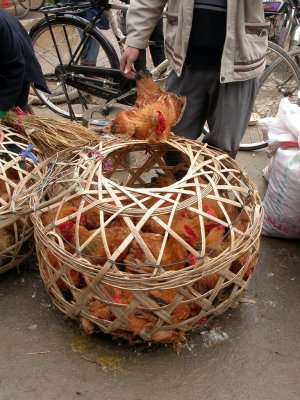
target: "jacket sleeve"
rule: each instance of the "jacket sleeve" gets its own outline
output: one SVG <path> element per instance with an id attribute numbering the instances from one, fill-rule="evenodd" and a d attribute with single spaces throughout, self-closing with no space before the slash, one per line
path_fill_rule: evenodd
<path id="1" fill-rule="evenodd" d="M 0 111 L 6 111 L 14 106 L 19 96 L 23 86 L 25 73 L 25 60 L 22 52 L 22 48 L 14 38 L 11 32 L 5 23 L 0 27 L 1 42 L 0 51 Z"/>
<path id="2" fill-rule="evenodd" d="M 140 49 L 147 48 L 149 38 L 161 16 L 165 5 L 167 4 L 167 0 L 131 0 L 129 9 L 127 15 L 127 22 L 126 24 L 127 34 L 126 45 Z"/>

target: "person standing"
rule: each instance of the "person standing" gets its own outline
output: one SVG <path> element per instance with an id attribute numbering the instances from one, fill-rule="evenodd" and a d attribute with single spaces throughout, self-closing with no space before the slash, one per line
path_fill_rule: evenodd
<path id="1" fill-rule="evenodd" d="M 263 3 L 259 0 L 168 0 L 132 0 L 127 19 L 127 47 L 120 60 L 120 70 L 125 77 L 132 79 L 136 76 L 133 64 L 142 49 L 146 48 L 148 39 L 155 25 L 161 16 L 164 7 L 168 3 L 166 15 L 165 51 L 173 70 L 168 77 L 166 89 L 187 97 L 187 105 L 181 121 L 173 128 L 174 133 L 196 140 L 200 135 L 207 120 L 209 131 L 202 141 L 229 153 L 235 159 L 243 135 L 250 117 L 258 86 L 258 79 L 265 67 L 265 56 L 267 48 L 269 23 L 264 20 Z"/>
<path id="2" fill-rule="evenodd" d="M 150 42 L 155 42 L 149 45 L 150 54 L 153 62 L 154 67 L 156 67 L 163 62 L 166 58 L 164 50 L 164 44 L 163 21 L 162 16 L 158 21 L 153 30 L 149 38 Z M 134 67 L 136 71 L 147 71 L 146 51 L 145 49 L 141 49 L 138 57 L 134 63 Z M 122 0 L 125 4 L 129 5 L 131 0 Z M 126 34 L 126 30 L 122 33 Z M 124 20 L 126 21 L 126 15 Z"/>
<path id="3" fill-rule="evenodd" d="M 28 99 L 30 83 L 34 84 L 36 88 L 49 93 L 40 65 L 36 59 L 30 38 L 28 34 L 21 24 L 16 18 L 0 8 L 0 35 L 1 39 L 0 54 L 0 118 L 5 117 L 7 111 L 17 106 L 25 112 L 28 112 Z"/>

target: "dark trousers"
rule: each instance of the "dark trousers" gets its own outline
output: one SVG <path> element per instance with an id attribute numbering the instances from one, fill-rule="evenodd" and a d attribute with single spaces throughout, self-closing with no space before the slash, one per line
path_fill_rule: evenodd
<path id="1" fill-rule="evenodd" d="M 186 66 L 183 71 L 182 75 L 178 77 L 173 70 L 169 76 L 167 82 L 167 90 L 187 97 L 187 104 L 182 118 L 177 125 L 172 128 L 173 132 L 179 135 L 195 140 L 202 134 L 204 124 L 207 121 L 209 128 L 209 133 L 204 137 L 203 142 L 220 149 L 234 156 L 239 149 L 239 145 L 247 127 L 250 117 L 258 87 L 259 78 L 255 78 L 244 81 L 229 82 L 224 84 L 220 83 L 220 71 L 218 68 L 212 69 L 204 69 Z"/>

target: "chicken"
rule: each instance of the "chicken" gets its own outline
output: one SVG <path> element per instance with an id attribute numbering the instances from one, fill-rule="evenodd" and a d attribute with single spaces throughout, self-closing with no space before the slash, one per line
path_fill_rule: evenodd
<path id="1" fill-rule="evenodd" d="M 7 196 L 5 195 L 9 194 L 9 198 L 13 192 L 18 183 L 18 181 L 14 179 L 9 179 L 9 181 L 4 181 L 0 176 L 0 197 Z"/>
<path id="2" fill-rule="evenodd" d="M 152 78 L 148 76 L 144 76 L 137 81 L 137 95 L 135 103 L 135 107 L 140 109 L 146 106 L 147 104 L 159 102 L 167 98 L 166 104 L 168 104 L 171 108 L 174 107 L 176 108 L 177 104 L 183 102 L 182 106 L 185 107 L 186 103 L 185 97 L 179 96 L 174 93 L 161 90 L 160 85 L 154 82 Z M 184 112 L 184 107 L 183 109 L 179 112 Z"/>
<path id="3" fill-rule="evenodd" d="M 45 212 L 41 215 L 41 221 L 45 227 L 46 226 L 51 225 L 57 221 L 58 221 L 64 218 L 77 212 L 79 210 L 73 205 L 68 203 L 64 203 L 61 207 L 62 208 L 57 207 Z M 86 225 L 86 218 L 84 214 L 81 214 L 79 218 L 79 224 L 82 225 Z M 70 220 L 74 223 L 76 222 L 77 216 L 75 216 Z"/>
<path id="4" fill-rule="evenodd" d="M 128 317 L 128 327 L 133 334 L 133 336 L 135 336 L 143 334 L 143 331 L 148 329 L 149 328 L 154 326 L 158 320 L 158 318 L 151 313 L 150 312 L 146 312 L 136 309 L 134 313 L 130 314 Z"/>
<path id="5" fill-rule="evenodd" d="M 244 273 L 244 279 L 247 279 L 251 274 L 256 264 L 257 260 L 257 255 L 253 256 L 250 251 L 245 251 L 247 252 L 242 253 L 238 258 L 231 263 L 230 270 L 237 274 L 248 262 L 248 264 Z"/>
<path id="6" fill-rule="evenodd" d="M 95 265 L 103 263 L 109 256 L 106 251 L 104 245 L 102 236 L 99 234 L 94 237 L 89 243 L 85 244 L 94 233 L 89 231 L 84 227 L 79 225 L 77 233 L 80 247 L 82 247 L 82 256 L 89 260 L 91 264 Z M 113 254 L 118 249 L 120 245 L 126 238 L 130 232 L 129 228 L 123 227 L 112 227 L 105 229 L 106 242 L 107 242 L 110 253 Z M 58 230 L 67 242 L 74 246 L 76 245 L 75 234 L 76 236 L 76 226 L 71 220 L 58 225 Z M 126 249 L 117 257 L 116 261 L 122 261 L 129 251 Z"/>
<path id="7" fill-rule="evenodd" d="M 223 240 L 225 231 L 225 229 L 224 225 L 220 224 L 218 224 L 218 225 L 210 230 L 205 239 L 206 245 L 206 255 L 208 255 L 211 257 L 215 257 L 221 253 L 224 249 L 222 245 Z"/>
<path id="8" fill-rule="evenodd" d="M 193 287 L 200 293 L 203 294 L 207 291 L 213 289 L 216 285 L 219 280 L 220 276 L 218 273 L 213 273 L 213 274 L 205 276 L 194 283 Z"/>
<path id="9" fill-rule="evenodd" d="M 8 204 L 10 200 L 9 199 L 9 194 L 7 193 L 1 193 L 0 198 L 0 207 L 1 207 Z"/>
<path id="10" fill-rule="evenodd" d="M 81 321 L 81 325 L 83 329 L 86 334 L 90 335 L 94 333 L 96 329 L 96 325 L 93 322 L 82 316 L 80 316 L 79 319 Z"/>
<path id="11" fill-rule="evenodd" d="M 171 185 L 175 183 L 176 182 L 175 179 L 168 176 L 157 171 L 156 170 L 157 175 L 151 178 L 151 186 L 156 187 L 166 187 Z"/>
<path id="12" fill-rule="evenodd" d="M 88 311 L 93 317 L 109 321 L 115 320 L 115 316 L 112 309 L 109 305 L 103 303 L 99 300 L 92 298 L 87 306 Z M 109 294 L 114 302 L 120 304 L 129 304 L 132 300 L 132 296 L 130 292 L 126 290 L 122 290 L 102 283 L 99 287 L 99 291 L 102 292 L 103 290 Z M 81 316 L 80 319 L 82 326 L 83 330 L 88 334 L 94 333 L 97 329 L 96 325 L 85 317 Z M 84 276 L 86 282 L 90 279 Z"/>
<path id="13" fill-rule="evenodd" d="M 145 77 L 140 80 L 138 84 L 139 86 L 137 98 L 134 108 L 119 112 L 109 126 L 110 133 L 125 135 L 141 140 L 146 140 L 152 143 L 167 139 L 171 131 L 171 127 L 179 121 L 186 105 L 186 98 L 175 94 L 161 91 L 158 85 L 151 81 L 151 78 Z M 151 87 L 146 90 L 141 89 L 143 83 L 151 83 Z"/>
<path id="14" fill-rule="evenodd" d="M 142 78 L 138 80 L 137 81 L 137 94 L 135 102 L 135 107 L 139 108 L 143 107 L 150 101 L 154 102 L 159 100 L 160 96 L 164 93 L 156 82 L 154 82 L 152 78 L 148 76 L 142 76 Z"/>
<path id="15" fill-rule="evenodd" d="M 186 236 L 187 234 L 184 228 L 185 225 L 189 225 L 189 224 L 191 220 L 183 216 L 180 216 L 181 213 L 173 217 L 171 227 L 171 229 L 181 236 Z M 157 222 L 152 218 L 150 217 L 144 224 L 142 228 L 144 232 L 149 232 L 164 235 L 166 229 Z M 170 219 L 170 215 L 159 215 L 156 217 L 164 223 L 164 224 L 168 225 Z"/>
<path id="16" fill-rule="evenodd" d="M 174 329 L 175 330 L 162 330 L 155 332 L 152 334 L 151 339 L 153 342 L 157 342 L 165 344 L 179 344 L 184 338 L 184 333 L 183 331 Z"/>
<path id="17" fill-rule="evenodd" d="M 47 283 L 50 279 L 50 275 L 49 270 L 52 269 L 52 276 L 56 270 L 62 269 L 63 265 L 59 260 L 53 253 L 46 249 L 46 257 L 42 256 L 39 261 L 39 266 L 42 279 Z M 81 274 L 76 270 L 72 268 L 69 268 L 66 273 L 67 277 L 61 277 L 56 280 L 56 283 L 59 289 L 64 292 L 69 290 L 71 284 L 77 287 L 81 285 Z M 72 247 L 65 243 L 65 250 L 72 254 L 75 251 Z"/>
<path id="18" fill-rule="evenodd" d="M 149 262 L 146 255 L 139 245 L 135 238 L 132 243 L 128 254 L 124 260 L 125 268 L 126 272 L 133 273 L 153 273 L 153 267 L 148 267 L 145 265 L 154 262 Z M 160 249 L 162 245 L 163 238 L 161 235 L 152 233 L 140 233 L 141 236 L 144 242 L 155 259 L 157 258 Z"/>
<path id="19" fill-rule="evenodd" d="M 163 306 L 171 303 L 177 294 L 177 291 L 174 289 L 167 289 L 163 290 L 153 290 L 149 292 L 149 297 L 150 297 L 158 303 L 158 305 Z M 178 323 L 187 319 L 190 315 L 191 310 L 189 304 L 182 303 L 175 307 L 171 314 L 171 319 L 173 323 Z"/>
<path id="20" fill-rule="evenodd" d="M 160 263 L 160 264 L 165 271 L 181 269 L 185 267 L 187 262 L 189 253 L 187 249 L 175 239 L 173 237 L 169 237 L 166 243 Z M 155 267 L 147 266 L 147 264 L 154 264 L 154 262 L 150 261 L 136 240 L 133 240 L 128 256 L 124 260 L 127 272 L 136 273 L 152 273 Z M 163 243 L 163 236 L 158 234 L 148 233 L 141 233 L 142 238 L 155 260 L 157 260 Z"/>
<path id="21" fill-rule="evenodd" d="M 93 299 L 88 304 L 88 310 L 92 316 L 100 319 L 109 320 L 111 321 L 115 318 L 110 310 L 109 306 L 97 300 Z"/>
<path id="22" fill-rule="evenodd" d="M 15 241 L 14 236 L 13 234 L 9 232 L 6 228 L 0 228 L 0 267 L 4 265 L 9 261 L 10 257 L 8 257 L 7 253 L 7 249 L 13 245 Z"/>
<path id="23" fill-rule="evenodd" d="M 93 230 L 99 228 L 100 224 L 100 209 L 96 206 L 93 207 L 88 209 L 84 210 L 83 214 L 86 220 L 85 227 L 89 230 Z M 86 202 L 81 196 L 70 200 L 68 201 L 77 209 L 79 209 L 81 202 L 83 203 L 83 207 L 88 207 L 86 206 L 90 203 Z"/>
<path id="24" fill-rule="evenodd" d="M 148 333 L 152 329 L 154 328 L 157 323 L 158 319 L 156 316 L 149 312 L 145 312 L 137 310 L 128 317 L 128 327 L 132 332 L 134 337 L 138 336 L 143 337 L 143 335 Z M 160 330 L 155 332 L 151 334 L 150 341 L 167 344 L 177 344 L 183 340 L 184 336 L 184 331 L 174 330 Z"/>

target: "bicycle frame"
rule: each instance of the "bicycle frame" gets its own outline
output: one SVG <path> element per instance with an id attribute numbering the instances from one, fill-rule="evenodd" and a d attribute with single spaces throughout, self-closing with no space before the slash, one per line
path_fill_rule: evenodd
<path id="1" fill-rule="evenodd" d="M 91 8 L 90 2 L 85 2 L 74 5 L 70 4 L 63 7 L 46 6 L 39 10 L 44 13 L 45 17 L 59 62 L 55 69 L 55 74 L 61 77 L 62 86 L 65 92 L 71 119 L 76 119 L 72 109 L 66 87 L 68 85 L 78 90 L 104 99 L 108 101 L 102 108 L 101 112 L 106 116 L 116 103 L 132 96 L 136 92 L 135 88 L 128 89 L 128 80 L 122 76 L 119 69 L 105 68 L 94 66 L 79 65 L 80 58 L 85 49 L 90 38 L 89 33 L 97 24 L 101 18 L 103 11 L 107 13 L 110 25 L 119 45 L 121 53 L 123 50 L 126 37 L 119 28 L 117 19 L 110 9 L 115 9 L 123 11 L 128 11 L 128 5 L 118 5 L 108 4 L 100 8 L 96 16 L 87 22 L 84 34 L 76 49 L 72 51 L 66 31 L 64 33 L 70 55 L 70 59 L 67 64 L 63 63 L 51 25 L 52 19 L 58 19 L 62 15 L 77 15 L 86 10 Z M 150 72 L 155 80 L 159 75 L 167 69 L 168 65 L 168 61 L 166 60 Z"/>

